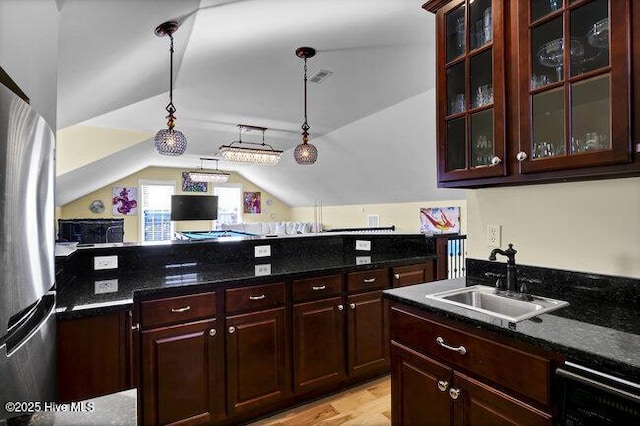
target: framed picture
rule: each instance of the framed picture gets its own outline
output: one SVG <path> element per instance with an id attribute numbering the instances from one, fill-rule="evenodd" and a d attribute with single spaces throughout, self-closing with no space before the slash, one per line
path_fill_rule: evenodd
<path id="1" fill-rule="evenodd" d="M 257 214 L 261 213 L 261 192 L 243 192 L 244 207 L 243 212 L 249 214 Z"/>
<path id="2" fill-rule="evenodd" d="M 420 232 L 427 234 L 460 233 L 460 207 L 438 207 L 436 208 L 420 208 Z"/>
<path id="3" fill-rule="evenodd" d="M 182 172 L 182 192 L 208 192 L 208 182 L 193 182 L 190 177 L 190 172 Z"/>
<path id="4" fill-rule="evenodd" d="M 113 187 L 112 194 L 112 203 L 113 209 L 112 211 L 114 215 L 133 215 L 137 214 L 137 188 L 117 187 Z"/>

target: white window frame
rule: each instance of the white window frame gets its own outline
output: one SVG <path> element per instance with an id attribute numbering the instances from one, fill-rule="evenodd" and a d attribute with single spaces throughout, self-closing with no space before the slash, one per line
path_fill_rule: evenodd
<path id="1" fill-rule="evenodd" d="M 242 183 L 216 183 L 212 185 L 211 194 L 215 196 L 215 188 L 235 188 L 239 189 L 239 204 L 238 219 L 238 223 L 243 223 L 243 198 Z M 213 221 L 213 230 L 217 224 L 217 221 Z"/>
<path id="2" fill-rule="evenodd" d="M 174 195 L 177 194 L 176 190 L 177 186 L 177 182 L 172 180 L 146 180 L 139 180 L 138 191 L 140 200 L 139 213 L 139 241 L 144 243 L 144 209 L 143 211 L 144 203 L 144 192 L 142 187 L 145 185 L 154 185 L 173 186 L 174 190 Z M 170 230 L 171 236 L 171 241 L 174 237 L 175 231 L 175 223 L 171 220 L 171 226 Z"/>

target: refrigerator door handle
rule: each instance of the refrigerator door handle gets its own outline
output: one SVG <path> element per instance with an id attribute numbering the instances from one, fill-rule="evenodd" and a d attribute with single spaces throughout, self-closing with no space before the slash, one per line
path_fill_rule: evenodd
<path id="1" fill-rule="evenodd" d="M 55 314 L 55 292 L 49 292 L 43 296 L 41 300 L 36 304 L 35 308 L 28 313 L 29 318 L 24 321 L 14 330 L 8 335 L 4 341 L 4 345 L 6 345 L 6 356 L 10 357 L 15 353 L 35 335 L 38 333 L 42 326 L 46 323 L 50 316 Z"/>

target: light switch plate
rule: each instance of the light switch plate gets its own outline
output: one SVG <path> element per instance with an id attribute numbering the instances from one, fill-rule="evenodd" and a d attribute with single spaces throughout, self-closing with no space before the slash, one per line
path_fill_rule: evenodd
<path id="1" fill-rule="evenodd" d="M 501 225 L 487 225 L 487 231 L 486 235 L 487 247 L 498 248 L 501 246 Z"/>
<path id="2" fill-rule="evenodd" d="M 117 254 L 112 256 L 94 256 L 94 270 L 101 270 L 118 269 L 118 258 Z"/>
<path id="3" fill-rule="evenodd" d="M 371 241 L 367 240 L 356 240 L 355 243 L 355 250 L 360 251 L 371 251 Z"/>
<path id="4" fill-rule="evenodd" d="M 255 246 L 255 256 L 256 258 L 261 257 L 267 257 L 271 256 L 271 249 L 270 245 L 263 245 L 261 246 Z"/>

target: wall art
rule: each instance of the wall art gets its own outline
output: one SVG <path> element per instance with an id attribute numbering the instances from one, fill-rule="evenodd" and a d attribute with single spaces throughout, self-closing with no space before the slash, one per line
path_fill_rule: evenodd
<path id="1" fill-rule="evenodd" d="M 114 215 L 133 215 L 137 214 L 137 188 L 117 187 L 113 187 L 112 193 L 113 197 L 112 202 Z"/>

